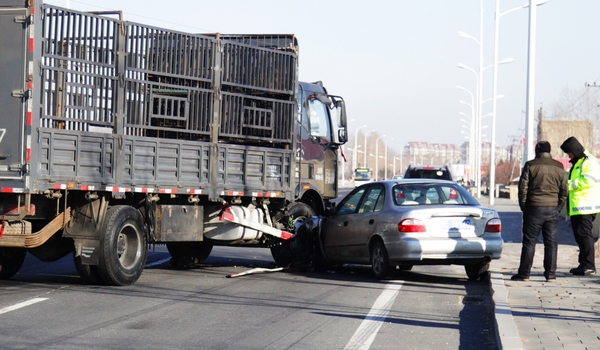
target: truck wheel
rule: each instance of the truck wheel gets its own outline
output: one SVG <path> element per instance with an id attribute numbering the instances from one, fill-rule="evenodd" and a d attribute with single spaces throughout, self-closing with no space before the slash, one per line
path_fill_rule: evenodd
<path id="1" fill-rule="evenodd" d="M 387 278 L 390 272 L 389 261 L 388 253 L 382 241 L 376 241 L 373 245 L 371 249 L 371 261 L 372 271 L 374 275 L 377 279 L 383 279 Z"/>
<path id="2" fill-rule="evenodd" d="M 0 279 L 9 279 L 17 273 L 21 267 L 25 259 L 26 255 L 26 250 L 21 248 L 12 248 L 0 247 Z"/>
<path id="3" fill-rule="evenodd" d="M 173 265 L 180 267 L 187 267 L 191 265 L 202 263 L 211 253 L 213 246 L 212 244 L 203 242 L 179 242 L 175 243 L 167 243 L 167 248 L 173 259 L 172 258 Z"/>
<path id="4" fill-rule="evenodd" d="M 147 253 L 147 240 L 146 227 L 142 216 L 139 211 L 130 206 L 120 205 L 108 209 L 101 232 L 100 243 L 100 253 L 98 271 L 102 279 L 106 284 L 120 286 L 133 284 L 140 276 L 145 265 Z"/>
<path id="5" fill-rule="evenodd" d="M 98 266 L 90 265 L 85 265 L 81 263 L 81 257 L 74 257 L 75 266 L 78 273 L 83 280 L 87 284 L 96 285 L 100 285 L 104 284 L 102 279 L 98 270 Z"/>
<path id="6" fill-rule="evenodd" d="M 287 216 L 286 216 L 280 221 L 288 231 L 289 230 L 293 235 L 296 230 L 304 221 L 308 217 L 316 215 L 313 209 L 305 203 L 299 202 L 295 202 L 289 207 Z M 276 238 L 270 240 L 270 244 L 269 244 L 272 256 L 275 262 L 279 266 L 287 266 L 291 264 L 294 259 L 289 241 Z"/>
<path id="7" fill-rule="evenodd" d="M 465 265 L 465 270 L 469 280 L 477 280 L 486 281 L 489 277 L 489 273 L 490 261 L 484 261 L 476 263 Z"/>

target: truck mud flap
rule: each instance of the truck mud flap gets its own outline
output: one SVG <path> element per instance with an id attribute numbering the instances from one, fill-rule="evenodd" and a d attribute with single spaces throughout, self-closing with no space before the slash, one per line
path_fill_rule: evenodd
<path id="1" fill-rule="evenodd" d="M 71 209 L 67 207 L 67 210 L 56 217 L 39 231 L 31 234 L 20 234 L 6 233 L 5 228 L 8 223 L 4 221 L 2 223 L 0 238 L 0 247 L 34 248 L 42 245 L 69 222 L 71 218 Z"/>

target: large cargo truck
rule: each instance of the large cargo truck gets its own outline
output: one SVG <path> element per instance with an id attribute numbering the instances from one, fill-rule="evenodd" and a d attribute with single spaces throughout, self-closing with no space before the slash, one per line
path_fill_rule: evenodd
<path id="1" fill-rule="evenodd" d="M 187 265 L 204 261 L 214 245 L 269 247 L 277 265 L 292 264 L 304 250 L 294 246 L 295 229 L 306 216 L 323 213 L 337 196 L 338 149 L 347 141 L 346 113 L 343 98 L 328 94 L 322 84 L 298 82 L 298 44 L 294 35 L 253 35 L 191 34 L 124 21 L 119 12 L 81 12 L 26 0 L 0 0 L 0 106 L 0 280 L 16 275 L 28 252 L 47 263 L 72 253 L 79 275 L 91 284 L 127 285 L 135 282 L 143 271 L 149 246 L 164 243 L 176 264 Z"/>

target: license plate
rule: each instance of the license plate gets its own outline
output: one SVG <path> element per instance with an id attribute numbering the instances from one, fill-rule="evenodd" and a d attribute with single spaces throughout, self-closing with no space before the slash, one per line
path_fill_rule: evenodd
<path id="1" fill-rule="evenodd" d="M 465 219 L 461 220 L 447 220 L 440 222 L 440 228 L 445 231 L 459 232 L 463 232 L 470 233 L 474 232 L 474 224 L 473 220 L 469 219 Z"/>

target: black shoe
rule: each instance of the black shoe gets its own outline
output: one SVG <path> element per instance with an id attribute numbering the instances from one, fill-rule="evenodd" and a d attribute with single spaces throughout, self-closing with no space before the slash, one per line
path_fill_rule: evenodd
<path id="1" fill-rule="evenodd" d="M 596 270 L 594 269 L 577 269 L 572 272 L 573 275 L 583 276 L 590 275 L 594 275 L 596 274 Z"/>
<path id="2" fill-rule="evenodd" d="M 529 278 L 518 274 L 511 276 L 511 280 L 516 281 L 529 281 Z"/>
<path id="3" fill-rule="evenodd" d="M 546 282 L 556 282 L 556 277 L 547 277 L 546 280 Z"/>
<path id="4" fill-rule="evenodd" d="M 570 270 L 569 272 L 573 274 L 574 272 L 581 269 L 581 266 L 578 266 L 578 267 L 570 269 Z"/>

